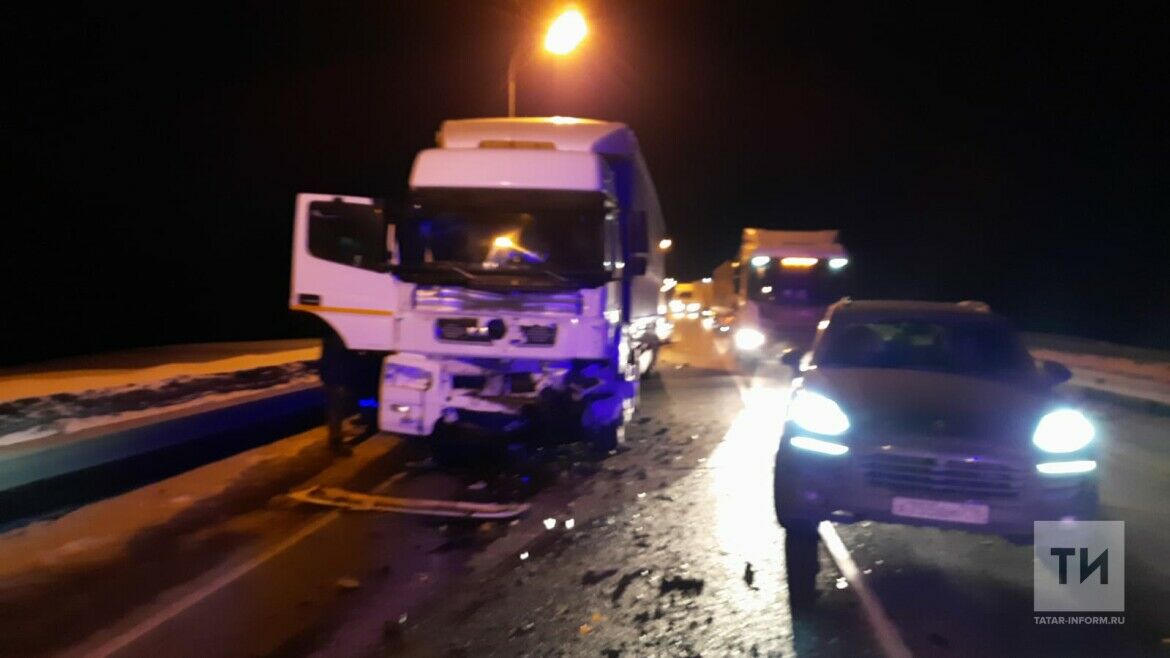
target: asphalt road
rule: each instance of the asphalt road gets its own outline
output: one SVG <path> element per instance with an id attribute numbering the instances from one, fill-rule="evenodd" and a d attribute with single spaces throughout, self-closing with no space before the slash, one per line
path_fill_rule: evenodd
<path id="1" fill-rule="evenodd" d="M 290 437 L 0 535 L 0 655 L 241 656 L 263 655 L 568 656 L 876 655 L 903 647 L 916 655 L 1170 655 L 1170 586 L 1170 514 L 1165 507 L 1170 479 L 1170 420 L 1098 404 L 1092 408 L 1103 429 L 1102 496 L 1106 516 L 1127 521 L 1127 610 L 1125 626 L 1052 627 L 1035 625 L 1031 605 L 1031 549 L 975 534 L 874 524 L 829 527 L 844 550 L 821 549 L 820 599 L 814 613 L 793 616 L 787 603 L 782 536 L 771 511 L 771 468 L 788 376 L 770 365 L 750 377 L 734 373 L 721 345 L 694 323 L 683 323 L 657 379 L 648 384 L 626 450 L 598 463 L 569 447 L 548 455 L 514 451 L 480 467 L 444 473 L 413 462 L 426 455 L 392 437 L 371 438 L 349 458 L 333 459 L 324 449 L 321 429 Z M 311 483 L 419 497 L 530 501 L 532 513 L 515 524 L 456 522 L 379 513 L 333 512 L 291 503 L 281 495 Z"/>

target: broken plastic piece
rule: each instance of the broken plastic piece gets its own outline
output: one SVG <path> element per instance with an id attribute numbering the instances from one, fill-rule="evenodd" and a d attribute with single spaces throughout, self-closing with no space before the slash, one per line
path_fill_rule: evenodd
<path id="1" fill-rule="evenodd" d="M 489 519 L 510 519 L 521 515 L 528 511 L 530 505 L 523 503 L 487 503 L 391 497 L 360 493 L 332 487 L 317 486 L 288 494 L 291 499 L 301 502 L 358 511 L 392 512 L 428 516 Z"/>

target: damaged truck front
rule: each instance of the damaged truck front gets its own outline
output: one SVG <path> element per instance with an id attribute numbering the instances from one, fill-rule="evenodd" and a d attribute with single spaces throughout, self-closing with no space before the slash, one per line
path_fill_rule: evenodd
<path id="1" fill-rule="evenodd" d="M 421 151 L 414 160 L 405 208 L 390 220 L 376 199 L 310 194 L 298 195 L 290 306 L 319 316 L 327 326 L 322 369 L 330 402 L 331 440 L 340 445 L 344 417 L 366 411 L 366 426 L 402 435 L 431 436 L 439 432 L 498 434 L 530 427 L 549 437 L 578 429 L 601 451 L 615 448 L 637 399 L 638 379 L 652 371 L 657 358 L 663 259 L 653 248 L 665 231 L 654 187 L 632 131 L 620 123 L 554 118 L 449 120 L 439 129 L 437 147 Z"/>

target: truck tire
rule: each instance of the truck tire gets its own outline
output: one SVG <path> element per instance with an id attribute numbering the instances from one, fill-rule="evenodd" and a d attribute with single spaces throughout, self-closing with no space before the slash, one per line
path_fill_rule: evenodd
<path id="1" fill-rule="evenodd" d="M 657 368 L 659 344 L 655 342 L 642 350 L 638 356 L 639 378 L 650 378 L 657 374 Z"/>
<path id="2" fill-rule="evenodd" d="M 618 420 L 608 425 L 600 428 L 583 428 L 584 440 L 597 455 L 604 456 L 618 449 L 624 442 L 624 424 Z"/>

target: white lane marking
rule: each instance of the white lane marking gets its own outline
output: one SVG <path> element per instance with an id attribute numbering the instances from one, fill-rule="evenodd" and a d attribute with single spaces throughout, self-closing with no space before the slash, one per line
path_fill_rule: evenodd
<path id="1" fill-rule="evenodd" d="M 861 603 L 865 615 L 877 638 L 884 655 L 890 658 L 910 658 L 912 654 L 889 617 L 865 582 L 856 564 L 830 521 L 822 521 L 818 528 L 820 536 L 839 570 L 854 590 Z"/>
<path id="2" fill-rule="evenodd" d="M 331 511 L 309 523 L 280 543 L 250 560 L 238 566 L 160 610 L 138 624 L 93 650 L 86 652 L 86 656 L 104 658 L 124 649 L 143 637 L 225 587 L 329 525 L 342 515 L 343 511 Z M 395 474 L 375 487 L 372 492 L 380 493 L 390 488 L 394 483 L 407 476 L 407 472 L 403 471 Z"/>

